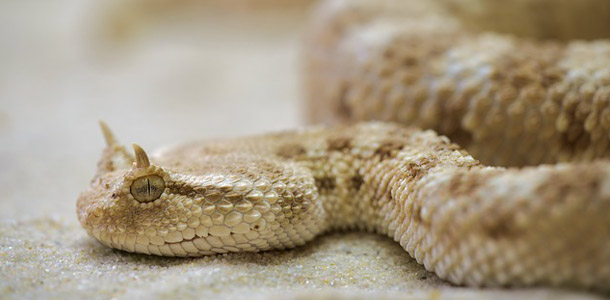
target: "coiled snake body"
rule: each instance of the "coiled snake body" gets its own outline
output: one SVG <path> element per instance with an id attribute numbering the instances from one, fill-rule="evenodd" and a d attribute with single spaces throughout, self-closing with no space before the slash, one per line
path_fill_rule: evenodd
<path id="1" fill-rule="evenodd" d="M 310 76 L 327 79 L 326 84 L 313 78 L 309 81 L 323 103 L 314 105 L 320 108 L 330 102 L 329 110 L 339 109 L 334 119 L 384 118 L 436 129 L 455 138 L 490 162 L 507 165 L 523 165 L 575 159 L 583 162 L 513 169 L 485 166 L 447 138 L 432 131 L 386 123 L 370 122 L 328 128 L 318 127 L 238 139 L 185 144 L 149 156 L 136 144 L 134 156 L 120 145 L 107 127 L 102 125 L 107 144 L 90 187 L 77 200 L 78 219 L 88 233 L 107 246 L 131 252 L 169 256 L 199 256 L 220 253 L 291 248 L 305 243 L 321 233 L 335 229 L 356 229 L 377 232 L 391 237 L 428 270 L 453 283 L 477 286 L 508 286 L 546 285 L 609 290 L 610 283 L 610 163 L 593 159 L 605 156 L 608 137 L 603 118 L 607 98 L 606 73 L 598 72 L 594 85 L 585 80 L 570 83 L 562 96 L 587 94 L 592 121 L 583 122 L 574 108 L 546 94 L 537 102 L 527 100 L 544 86 L 545 77 L 521 90 L 514 87 L 511 93 L 521 98 L 507 100 L 498 95 L 503 78 L 492 68 L 482 73 L 460 70 L 459 80 L 437 79 L 430 70 L 443 71 L 442 65 L 433 67 L 420 61 L 447 50 L 435 46 L 422 51 L 405 66 L 427 71 L 413 79 L 408 71 L 389 81 L 375 76 L 392 74 L 392 62 L 381 60 L 380 72 L 366 73 L 378 67 L 374 59 L 354 60 L 370 62 L 361 69 L 347 56 L 332 63 L 312 49 Z M 529 142 L 530 132 L 513 130 L 523 130 L 524 110 L 537 117 L 531 124 L 537 124 L 553 149 L 550 156 L 539 154 L 545 142 Z M 488 119 L 481 117 L 481 112 L 497 111 L 500 116 L 511 101 L 517 101 L 502 126 L 482 126 Z M 313 35 L 323 47 L 337 46 L 337 26 Z M 520 136 L 536 157 L 529 159 L 526 152 L 504 150 Z M 538 114 L 537 107 L 547 100 L 557 105 L 550 115 Z M 348 84 L 355 78 L 368 78 L 368 88 Z M 338 49 L 355 49 L 351 43 L 342 43 Z M 386 53 L 384 44 L 371 53 Z M 425 85 L 425 97 L 415 97 Z M 548 84 L 564 83 L 563 79 L 550 76 L 556 80 Z M 386 109 L 388 103 L 398 103 L 393 110 Z M 400 102 L 415 99 L 412 107 Z M 477 68 L 488 60 L 472 62 Z M 423 28 L 438 27 L 415 22 Z M 466 91 L 472 84 L 474 95 Z M 378 87 L 381 93 L 371 96 Z"/>

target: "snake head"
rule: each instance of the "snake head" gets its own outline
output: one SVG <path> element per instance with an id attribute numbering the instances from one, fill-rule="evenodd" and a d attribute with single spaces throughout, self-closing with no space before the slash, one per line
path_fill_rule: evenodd
<path id="1" fill-rule="evenodd" d="M 312 201 L 316 197 L 314 183 L 308 170 L 297 164 L 272 158 L 232 152 L 226 144 L 193 144 L 174 148 L 150 157 L 142 147 L 133 145 L 133 154 L 127 153 L 124 147 L 119 145 L 106 126 L 101 127 L 107 142 L 107 146 L 98 165 L 98 170 L 88 189 L 79 196 L 77 203 L 77 218 L 90 235 L 108 247 L 132 252 L 170 256 L 196 256 L 235 251 L 256 251 L 270 248 L 269 244 L 258 237 L 274 235 L 281 222 L 287 223 L 306 214 L 319 217 L 308 221 L 315 222 L 326 220 L 320 206 L 313 206 Z M 286 238 L 285 234 L 276 238 Z M 240 248 L 235 247 L 240 240 Z"/>
<path id="2" fill-rule="evenodd" d="M 98 163 L 98 168 L 89 188 L 79 196 L 77 203 L 77 212 L 79 220 L 88 233 L 107 246 L 121 249 L 122 245 L 131 244 L 124 241 L 129 238 L 144 238 L 153 235 L 149 230 L 151 223 L 169 225 L 175 220 L 169 220 L 167 212 L 167 187 L 170 180 L 170 173 L 160 166 L 152 164 L 145 151 L 140 146 L 133 144 L 134 154 L 129 154 L 123 145 L 118 144 L 117 140 L 105 123 L 100 122 L 103 134 L 106 141 L 106 146 Z M 135 251 L 132 245 L 125 250 Z"/>

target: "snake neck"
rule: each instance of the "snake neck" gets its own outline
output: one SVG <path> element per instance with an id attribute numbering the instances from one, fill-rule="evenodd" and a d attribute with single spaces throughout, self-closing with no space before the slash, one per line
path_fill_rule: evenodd
<path id="1" fill-rule="evenodd" d="M 424 151 L 409 146 L 398 150 L 388 151 L 376 151 L 371 155 L 355 152 L 349 155 L 329 153 L 327 161 L 319 162 L 312 170 L 322 205 L 326 214 L 327 229 L 337 229 L 346 230 L 355 229 L 381 233 L 399 240 L 413 220 L 417 221 L 420 213 L 414 205 L 422 183 L 428 178 L 440 172 L 451 176 L 466 167 L 478 166 L 479 162 L 459 151 L 448 148 L 443 151 Z"/>

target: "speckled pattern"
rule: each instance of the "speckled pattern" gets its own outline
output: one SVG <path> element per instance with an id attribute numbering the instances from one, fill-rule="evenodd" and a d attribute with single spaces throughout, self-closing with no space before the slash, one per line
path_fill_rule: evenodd
<path id="1" fill-rule="evenodd" d="M 458 180 L 459 184 L 472 184 L 462 190 L 475 202 L 472 192 L 492 203 L 495 193 L 512 193 L 523 201 L 505 214 L 488 217 L 503 238 L 524 220 L 519 215 L 528 210 L 525 206 L 547 203 L 550 216 L 563 199 L 583 196 L 583 203 L 595 204 L 599 198 L 590 194 L 608 188 L 609 182 L 580 176 L 584 170 L 598 168 L 600 179 L 609 169 L 606 159 L 610 156 L 610 42 L 606 38 L 610 32 L 610 7 L 603 1 L 515 1 L 442 0 L 438 1 L 413 1 L 331 0 L 322 2 L 312 18 L 305 53 L 305 81 L 309 118 L 312 123 L 351 123 L 366 120 L 391 121 L 437 131 L 463 147 L 484 164 L 502 166 L 527 166 L 563 162 L 593 162 L 584 165 L 571 163 L 510 171 L 493 180 L 495 188 L 479 193 L 480 185 L 491 184 L 483 177 Z M 587 224 L 588 217 L 579 217 L 577 212 L 565 228 L 554 233 L 558 240 L 568 241 L 572 229 L 582 226 L 584 231 L 596 231 L 608 226 L 595 223 Z M 429 193 L 426 205 L 440 198 L 443 206 L 454 201 L 451 190 L 439 194 Z M 445 190 L 448 181 L 456 181 L 448 178 L 431 182 L 431 189 Z M 608 249 L 607 237 L 600 238 L 591 249 Z M 502 254 L 512 258 L 514 251 L 495 245 L 488 252 L 507 251 Z M 480 281 L 511 282 L 506 277 L 490 279 L 480 273 Z M 579 254 L 573 253 L 571 259 L 587 261 L 586 251 Z M 565 183 L 579 185 L 579 192 L 570 192 Z M 590 267 L 605 274 L 607 267 L 595 264 Z M 550 182 L 546 188 L 535 187 L 540 180 Z M 454 219 L 448 218 L 452 230 L 460 227 Z M 544 242 L 553 232 L 538 239 L 546 247 L 553 248 Z M 564 277 L 556 267 L 550 267 L 557 277 Z M 520 268 L 518 263 L 510 262 L 507 268 Z M 503 205 L 514 206 L 513 201 L 502 201 Z M 459 274 L 452 282 L 464 282 Z M 588 41 L 575 38 L 601 38 Z M 574 244 L 580 244 L 580 237 L 575 237 Z M 531 275 L 539 273 L 530 267 Z M 600 207 L 606 215 L 609 209 Z M 599 287 L 608 288 L 606 282 Z"/>
<path id="2" fill-rule="evenodd" d="M 504 13 L 509 6 L 514 11 L 524 10 L 533 1 L 470 1 L 488 3 L 482 6 L 455 5 L 449 13 L 445 4 L 468 1 L 325 1 L 313 18 L 306 50 L 306 89 L 310 121 L 331 123 L 370 120 L 392 121 L 438 131 L 468 150 L 472 155 L 486 164 L 506 166 L 519 166 L 572 161 L 587 161 L 610 157 L 610 42 L 606 39 L 592 41 L 532 39 L 486 31 L 484 19 L 475 30 L 471 14 L 482 12 L 476 8 L 490 10 L 490 15 Z M 585 17 L 592 33 L 596 27 L 601 38 L 610 32 L 610 8 L 605 1 L 558 1 L 561 11 L 543 9 L 528 11 L 525 15 L 542 22 L 536 15 L 556 13 L 559 21 L 573 3 L 576 9 L 597 7 L 594 2 L 600 2 L 598 12 Z M 571 37 L 575 34 L 562 31 L 562 27 L 543 27 L 531 25 L 531 36 L 556 37 Z M 511 19 L 517 33 L 526 34 L 520 18 L 510 18 L 510 14 L 504 18 Z M 542 9 L 549 1 L 536 1 Z M 460 18 L 452 11 L 468 17 Z M 572 23 L 580 25 L 578 17 Z"/>
<path id="3" fill-rule="evenodd" d="M 98 165 L 98 171 L 90 187 L 78 198 L 77 211 L 80 222 L 89 234 L 107 246 L 127 251 L 164 256 L 200 256 L 220 253 L 280 250 L 302 245 L 324 232 L 339 229 L 360 229 L 393 237 L 415 259 L 440 277 L 453 283 L 474 286 L 526 286 L 545 285 L 606 290 L 610 285 L 610 224 L 606 216 L 610 208 L 610 165 L 603 163 L 510 170 L 483 166 L 455 144 L 431 131 L 373 122 L 338 128 L 316 128 L 222 141 L 191 143 L 164 150 L 151 158 L 138 145 L 134 146 L 135 158 L 131 157 L 103 125 L 108 145 Z"/>

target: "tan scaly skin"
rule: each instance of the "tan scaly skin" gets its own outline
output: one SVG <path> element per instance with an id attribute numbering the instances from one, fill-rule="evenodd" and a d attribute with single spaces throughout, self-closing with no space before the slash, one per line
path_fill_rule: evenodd
<path id="1" fill-rule="evenodd" d="M 329 0 L 319 7 L 309 26 L 309 40 L 305 43 L 306 88 L 310 122 L 338 123 L 379 120 L 434 130 L 447 136 L 485 164 L 504 166 L 520 166 L 610 158 L 610 39 L 610 2 L 602 0 L 523 0 L 501 1 L 469 0 L 351 0 Z M 569 39 L 575 36 L 590 38 L 594 36 L 607 38 L 588 41 Z M 524 38 L 520 35 L 550 38 L 564 38 L 564 40 Z M 495 29 L 514 32 L 518 35 L 494 32 Z"/>
<path id="2" fill-rule="evenodd" d="M 545 166 L 518 170 L 484 166 L 446 138 L 432 132 L 381 123 L 361 123 L 352 126 L 336 128 L 312 128 L 231 140 L 189 143 L 148 157 L 142 148 L 134 144 L 135 159 L 119 144 L 106 126 L 102 126 L 108 145 L 105 149 L 90 187 L 80 195 L 77 205 L 78 219 L 90 235 L 109 247 L 131 252 L 168 256 L 199 256 L 220 253 L 291 248 L 303 244 L 324 232 L 336 229 L 357 229 L 379 233 L 394 238 L 413 257 L 427 269 L 452 283 L 476 286 L 519 286 L 546 285 L 607 290 L 610 284 L 610 171 L 608 163 Z"/>

